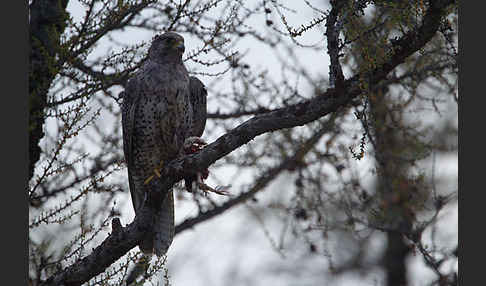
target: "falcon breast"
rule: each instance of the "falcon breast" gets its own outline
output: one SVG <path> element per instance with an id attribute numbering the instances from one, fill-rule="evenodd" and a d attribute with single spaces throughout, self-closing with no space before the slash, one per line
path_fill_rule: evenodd
<path id="1" fill-rule="evenodd" d="M 181 154 L 183 144 L 185 139 L 191 136 L 202 136 L 206 122 L 206 89 L 199 79 L 189 76 L 182 60 L 184 49 L 184 39 L 178 33 L 168 32 L 161 35 L 154 37 L 146 60 L 138 71 L 130 78 L 123 93 L 122 116 L 123 141 L 125 160 L 128 167 L 129 186 L 133 205 L 136 214 L 142 207 L 149 189 L 145 183 L 147 179 L 154 175 L 154 171 Z M 170 190 L 154 217 L 156 217 L 152 230 L 146 234 L 139 245 L 141 251 L 147 254 L 154 253 L 159 256 L 166 253 L 173 239 L 174 233 L 174 200 L 172 190 Z"/>

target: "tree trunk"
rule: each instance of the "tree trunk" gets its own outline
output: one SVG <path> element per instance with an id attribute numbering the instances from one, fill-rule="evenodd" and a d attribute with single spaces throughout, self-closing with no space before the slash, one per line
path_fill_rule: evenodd
<path id="1" fill-rule="evenodd" d="M 408 285 L 407 283 L 406 260 L 409 250 L 408 246 L 404 242 L 402 234 L 393 232 L 387 232 L 388 244 L 386 250 L 384 259 L 386 272 L 386 285 L 393 286 L 403 286 Z"/>

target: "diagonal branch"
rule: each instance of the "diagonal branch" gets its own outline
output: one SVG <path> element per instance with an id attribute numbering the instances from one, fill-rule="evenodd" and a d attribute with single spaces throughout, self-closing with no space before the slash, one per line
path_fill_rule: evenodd
<path id="1" fill-rule="evenodd" d="M 110 265 L 135 246 L 143 235 L 149 228 L 153 219 L 151 208 L 163 199 L 171 187 L 185 176 L 206 168 L 215 162 L 253 139 L 259 135 L 281 129 L 304 125 L 332 113 L 345 106 L 362 93 L 359 82 L 365 80 L 368 85 L 373 85 L 386 78 L 387 74 L 406 60 L 406 58 L 422 48 L 436 33 L 448 6 L 457 2 L 454 0 L 430 1 L 430 6 L 420 27 L 407 33 L 390 46 L 390 56 L 388 61 L 370 72 L 358 74 L 343 82 L 343 90 L 329 89 L 324 93 L 304 102 L 255 116 L 240 125 L 207 146 L 200 152 L 174 160 L 167 165 L 164 170 L 164 180 L 152 180 L 149 184 L 151 191 L 148 196 L 148 203 L 128 226 L 120 228 L 111 234 L 87 256 L 78 262 L 55 274 L 40 285 L 80 285 L 102 272 Z"/>

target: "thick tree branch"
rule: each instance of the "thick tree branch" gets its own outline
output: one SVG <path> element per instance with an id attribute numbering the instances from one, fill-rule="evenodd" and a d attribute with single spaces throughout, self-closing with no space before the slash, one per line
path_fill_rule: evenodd
<path id="1" fill-rule="evenodd" d="M 202 170 L 253 139 L 259 135 L 281 129 L 304 125 L 336 111 L 346 106 L 356 97 L 363 92 L 359 87 L 360 80 L 365 80 L 368 85 L 373 85 L 386 78 L 387 74 L 406 60 L 406 58 L 422 48 L 436 33 L 446 9 L 455 0 L 432 1 L 422 24 L 417 30 L 413 30 L 394 42 L 390 49 L 390 58 L 383 65 L 367 73 L 358 74 L 344 82 L 342 90 L 330 89 L 310 100 L 253 117 L 219 138 L 198 153 L 177 159 L 169 163 L 164 170 L 164 180 L 152 180 L 149 185 L 152 190 L 149 194 L 148 202 L 132 223 L 109 236 L 90 254 L 78 262 L 50 277 L 43 285 L 80 285 L 100 273 L 136 245 L 152 220 L 150 208 L 157 204 L 174 184 L 188 174 L 192 174 L 198 170 Z"/>

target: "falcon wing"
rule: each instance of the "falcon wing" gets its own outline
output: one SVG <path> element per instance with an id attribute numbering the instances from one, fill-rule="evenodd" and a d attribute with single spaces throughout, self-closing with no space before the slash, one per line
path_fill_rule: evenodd
<path id="1" fill-rule="evenodd" d="M 123 146 L 125 159 L 128 169 L 129 188 L 130 190 L 133 206 L 136 212 L 142 201 L 142 199 L 136 191 L 135 193 L 135 188 L 132 176 L 131 171 L 133 164 L 133 147 L 132 143 L 133 136 L 135 117 L 135 111 L 138 101 L 127 89 L 123 92 L 122 115 Z"/>
<path id="2" fill-rule="evenodd" d="M 189 86 L 190 94 L 190 99 L 193 111 L 193 120 L 189 136 L 201 137 L 203 133 L 206 124 L 207 112 L 207 91 L 204 85 L 198 78 L 194 77 L 190 77 L 190 82 Z"/>

